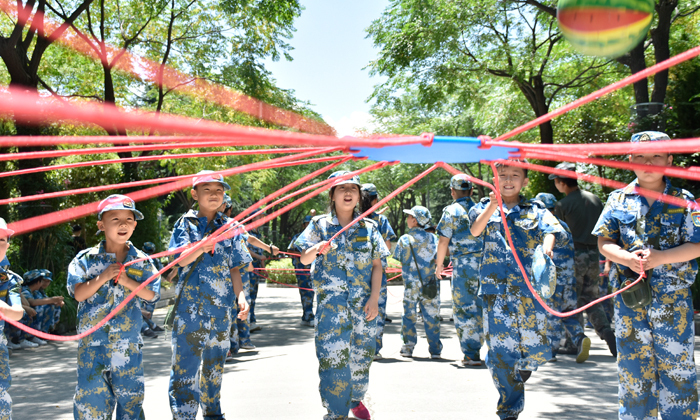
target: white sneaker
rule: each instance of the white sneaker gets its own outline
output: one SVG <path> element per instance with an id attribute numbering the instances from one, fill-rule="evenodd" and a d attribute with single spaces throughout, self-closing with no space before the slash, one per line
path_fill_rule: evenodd
<path id="1" fill-rule="evenodd" d="M 19 342 L 19 346 L 23 349 L 30 348 L 34 348 L 39 347 L 39 345 L 29 341 L 25 339 L 24 339 Z"/>
<path id="2" fill-rule="evenodd" d="M 261 326 L 256 323 L 250 323 L 250 332 L 254 332 L 262 330 L 262 326 Z"/>
<path id="3" fill-rule="evenodd" d="M 306 321 L 305 320 L 301 320 L 300 323 L 301 326 L 314 327 L 314 320 L 310 320 Z"/>
<path id="4" fill-rule="evenodd" d="M 32 337 L 31 342 L 36 344 L 40 346 L 42 345 L 46 345 L 47 343 L 48 342 L 37 337 Z"/>
<path id="5" fill-rule="evenodd" d="M 7 346 L 8 349 L 13 350 L 17 350 L 21 349 L 21 346 L 18 344 L 11 342 L 13 341 L 8 341 Z"/>

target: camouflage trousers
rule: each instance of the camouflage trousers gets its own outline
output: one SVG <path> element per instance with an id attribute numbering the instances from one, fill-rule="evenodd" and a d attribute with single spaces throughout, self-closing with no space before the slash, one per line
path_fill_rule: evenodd
<path id="1" fill-rule="evenodd" d="M 257 321 L 255 314 L 255 309 L 257 297 L 258 296 L 259 284 L 266 281 L 265 279 L 256 274 L 256 270 L 252 272 L 248 273 L 250 281 L 249 282 L 249 290 L 246 294 L 247 298 L 250 308 L 248 319 L 249 323 L 256 323 Z M 261 268 L 257 266 L 259 265 L 254 264 L 254 268 Z"/>
<path id="2" fill-rule="evenodd" d="M 315 331 L 316 354 L 319 361 L 319 389 L 322 402 L 329 413 L 323 418 L 327 420 L 346 419 L 352 404 L 363 400 L 368 388 L 370 367 L 375 353 L 376 335 L 376 320 L 366 321 L 362 306 L 350 306 L 347 301 L 348 294 L 323 295 L 323 300 L 317 298 L 317 307 Z"/>
<path id="3" fill-rule="evenodd" d="M 563 318 L 555 316 L 547 312 L 549 326 L 548 337 L 552 347 L 552 352 L 554 356 L 560 348 L 560 343 L 562 339 L 570 339 L 574 346 L 577 346 L 585 334 L 577 315 Z M 566 312 L 571 311 L 577 308 L 577 296 L 575 286 L 575 278 L 571 276 L 560 276 L 558 272 L 556 291 L 551 299 L 547 302 L 550 307 L 559 312 Z"/>
<path id="4" fill-rule="evenodd" d="M 376 318 L 376 325 L 377 329 L 376 340 L 376 348 L 375 352 L 378 354 L 383 347 L 383 339 L 384 329 L 386 322 L 386 311 L 388 290 L 387 287 L 387 277 L 385 271 L 382 274 L 382 280 L 379 299 L 378 300 L 378 315 Z"/>
<path id="5" fill-rule="evenodd" d="M 303 321 L 314 321 L 313 305 L 314 295 L 313 286 L 310 275 L 301 275 L 300 276 L 298 272 L 296 276 L 300 288 L 299 290 L 301 301 L 303 313 L 302 318 Z M 303 290 L 305 289 L 313 289 L 311 290 Z"/>
<path id="6" fill-rule="evenodd" d="M 478 274 L 467 262 L 463 262 L 458 259 L 453 259 L 454 266 L 451 284 L 452 290 L 453 317 L 462 353 L 467 357 L 473 360 L 479 355 L 480 350 L 484 343 L 483 305 L 481 297 L 477 294 L 479 286 Z"/>
<path id="7" fill-rule="evenodd" d="M 493 381 L 499 393 L 499 400 L 497 406 L 497 413 L 500 418 L 517 417 L 524 408 L 524 383 L 519 371 L 524 370 L 533 371 L 551 358 L 551 347 L 546 336 L 547 328 L 547 317 L 545 311 L 534 299 L 513 294 L 506 295 L 484 295 L 484 325 L 486 341 L 488 348 L 486 363 L 491 373 Z"/>
<path id="8" fill-rule="evenodd" d="M 185 309 L 179 310 L 174 321 L 174 329 L 172 337 L 172 365 L 169 386 L 169 400 L 174 420 L 193 420 L 197 417 L 198 406 L 202 406 L 203 418 L 207 420 L 223 419 L 220 402 L 220 394 L 225 360 L 229 347 L 229 330 L 231 325 L 230 310 L 226 308 L 211 308 L 205 313 L 184 313 Z"/>
<path id="9" fill-rule="evenodd" d="M 600 285 L 599 254 L 597 249 L 575 249 L 575 261 L 574 268 L 576 280 L 576 292 L 578 299 L 577 307 L 581 307 L 599 298 L 600 296 Z M 610 323 L 601 304 L 598 303 L 585 311 L 597 334 L 602 338 L 605 330 L 610 329 Z M 583 316 L 581 312 L 578 316 L 579 322 L 583 327 Z"/>
<path id="10" fill-rule="evenodd" d="M 250 329 L 248 319 L 238 319 L 239 307 L 236 299 L 231 309 L 231 325 L 229 335 L 230 345 L 230 349 L 234 354 L 238 353 L 240 349 L 240 345 L 251 344 L 250 335 Z M 241 274 L 242 281 L 245 297 L 246 295 L 246 301 L 250 306 L 250 300 L 249 296 L 250 290 L 250 273 L 246 272 Z"/>
<path id="11" fill-rule="evenodd" d="M 74 398 L 74 416 L 75 420 L 111 419 L 116 405 L 116 419 L 120 420 L 137 419 L 145 419 L 142 408 L 145 386 L 142 359 L 141 345 L 124 339 L 115 341 L 107 345 L 97 346 L 88 346 L 83 339 L 78 345 L 77 381 L 76 392 Z"/>
<path id="12" fill-rule="evenodd" d="M 650 307 L 633 310 L 624 305 L 619 295 L 615 297 L 615 320 L 618 357 L 619 395 L 619 420 L 640 420 L 657 419 L 658 415 L 663 419 L 696 419 L 698 415 L 698 402 L 696 368 L 694 358 L 694 330 L 692 296 L 689 289 L 683 289 L 665 294 L 655 294 Z"/>
<path id="13" fill-rule="evenodd" d="M 12 400 L 8 392 L 11 384 L 11 379 L 8 348 L 7 350 L 6 344 L 2 343 L 0 347 L 0 420 L 11 420 L 11 412 Z"/>
<path id="14" fill-rule="evenodd" d="M 142 316 L 143 324 L 141 330 L 142 333 L 148 329 L 155 329 L 156 325 L 152 318 L 147 318 L 146 316 Z M 148 302 L 144 300 L 140 300 L 141 309 L 152 314 L 155 309 L 155 302 Z"/>
<path id="15" fill-rule="evenodd" d="M 421 282 L 417 279 L 409 279 L 405 278 L 406 284 L 404 291 L 402 324 L 401 333 L 404 347 L 413 349 L 417 342 L 417 332 L 416 328 L 417 316 L 417 305 L 420 305 L 421 313 L 423 318 L 424 326 L 429 346 L 429 351 L 431 355 L 440 355 L 442 351 L 443 346 L 440 340 L 440 324 L 439 317 L 440 301 L 439 290 L 437 296 L 433 299 L 427 299 L 421 295 Z"/>
<path id="16" fill-rule="evenodd" d="M 49 332 L 58 322 L 60 318 L 61 310 L 60 306 L 50 305 L 41 305 L 33 308 L 37 313 L 31 325 L 31 327 L 43 332 Z"/>

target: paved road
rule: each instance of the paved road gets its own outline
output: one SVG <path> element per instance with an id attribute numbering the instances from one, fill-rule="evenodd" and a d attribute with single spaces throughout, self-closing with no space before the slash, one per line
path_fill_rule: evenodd
<path id="1" fill-rule="evenodd" d="M 261 286 L 257 307 L 259 322 L 265 329 L 252 335 L 257 349 L 240 353 L 235 361 L 226 365 L 222 394 L 222 405 L 229 419 L 321 419 L 324 413 L 317 389 L 318 380 L 312 328 L 298 326 L 301 313 L 298 292 L 294 289 Z M 371 369 L 369 390 L 365 403 L 377 420 L 496 419 L 495 408 L 498 396 L 487 369 L 462 368 L 458 362 L 461 357 L 453 323 L 442 322 L 441 332 L 444 348 L 442 360 L 431 360 L 421 327 L 419 331 L 420 340 L 412 360 L 399 356 L 403 286 L 390 286 L 388 312 L 394 323 L 388 324 L 385 336 L 384 360 L 374 363 Z M 615 364 L 604 343 L 588 330 L 593 342 L 590 359 L 584 364 L 576 364 L 572 356 L 559 356 L 559 362 L 548 364 L 533 374 L 526 387 L 526 406 L 520 420 L 547 419 L 616 419 L 617 383 Z M 72 401 L 76 380 L 76 343 L 54 343 L 34 349 L 16 351 L 11 357 L 13 412 L 15 420 L 72 419 Z M 147 340 L 143 351 L 146 376 L 145 412 L 148 419 L 170 419 L 167 391 L 171 353 L 169 342 L 162 337 Z M 443 282 L 442 316 L 447 320 L 451 314 L 448 283 Z M 157 309 L 156 316 L 160 324 L 165 314 L 165 309 Z"/>

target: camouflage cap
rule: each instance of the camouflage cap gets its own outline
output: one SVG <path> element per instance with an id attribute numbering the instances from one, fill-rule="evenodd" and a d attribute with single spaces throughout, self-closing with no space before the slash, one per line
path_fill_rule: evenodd
<path id="1" fill-rule="evenodd" d="M 576 164 L 568 162 L 562 162 L 555 166 L 555 169 L 557 169 L 569 171 L 576 172 Z M 555 174 L 549 174 L 548 179 L 552 180 L 556 178 L 569 178 L 567 177 Z"/>
<path id="2" fill-rule="evenodd" d="M 367 193 L 370 197 L 374 197 L 378 196 L 378 192 L 376 186 L 372 183 L 364 183 L 366 184 L 362 184 L 362 186 L 361 190 Z"/>
<path id="3" fill-rule="evenodd" d="M 354 184 L 362 187 L 360 180 L 358 175 L 355 175 L 347 179 L 340 179 L 332 183 L 333 187 L 340 185 L 347 184 Z M 349 171 L 338 171 L 331 174 L 327 179 L 332 179 L 346 175 L 350 173 Z"/>
<path id="4" fill-rule="evenodd" d="M 224 193 L 223 203 L 225 204 L 225 209 L 231 208 L 233 204 L 232 205 L 232 200 L 230 196 L 228 194 Z"/>
<path id="5" fill-rule="evenodd" d="M 670 137 L 666 133 L 655 131 L 646 131 L 633 134 L 630 141 L 633 143 L 640 142 L 661 141 L 666 140 L 670 140 Z"/>
<path id="6" fill-rule="evenodd" d="M 155 244 L 152 242 L 144 242 L 142 250 L 148 254 L 151 254 L 155 252 L 156 248 Z"/>
<path id="7" fill-rule="evenodd" d="M 404 209 L 403 212 L 412 216 L 416 218 L 417 221 L 420 226 L 427 226 L 430 222 L 431 216 L 430 212 L 426 207 L 420 206 L 415 206 L 410 209 Z"/>
<path id="8" fill-rule="evenodd" d="M 43 278 L 48 279 L 46 280 L 52 281 L 52 272 L 46 269 L 36 269 L 25 272 L 23 276 L 25 286 L 31 284 Z"/>
<path id="9" fill-rule="evenodd" d="M 144 218 L 143 214 L 135 208 L 135 204 L 134 200 L 127 196 L 118 194 L 112 194 L 98 204 L 98 220 L 101 220 L 103 212 L 115 210 L 128 210 L 132 211 L 136 220 L 143 220 Z"/>
<path id="10" fill-rule="evenodd" d="M 472 189 L 472 184 L 469 180 L 467 175 L 463 174 L 457 174 L 452 177 L 450 181 L 450 186 L 452 189 L 459 190 L 467 191 Z"/>
<path id="11" fill-rule="evenodd" d="M 535 199 L 540 201 L 544 203 L 547 209 L 551 209 L 554 208 L 557 201 L 554 195 L 550 193 L 538 193 L 535 198 Z"/>
<path id="12" fill-rule="evenodd" d="M 231 189 L 229 184 L 225 182 L 223 177 L 221 174 L 217 174 L 210 170 L 203 170 L 194 175 L 192 187 L 196 187 L 198 184 L 207 183 L 220 183 L 226 191 Z"/>

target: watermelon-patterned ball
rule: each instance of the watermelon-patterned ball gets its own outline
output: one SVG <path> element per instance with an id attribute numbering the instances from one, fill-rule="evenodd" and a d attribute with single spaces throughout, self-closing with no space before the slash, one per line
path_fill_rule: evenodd
<path id="1" fill-rule="evenodd" d="M 559 0 L 557 9 L 557 17 L 561 31 L 565 37 L 578 52 L 588 55 L 614 58 L 622 55 L 631 50 L 645 38 L 652 21 L 654 9 L 654 0 Z"/>

